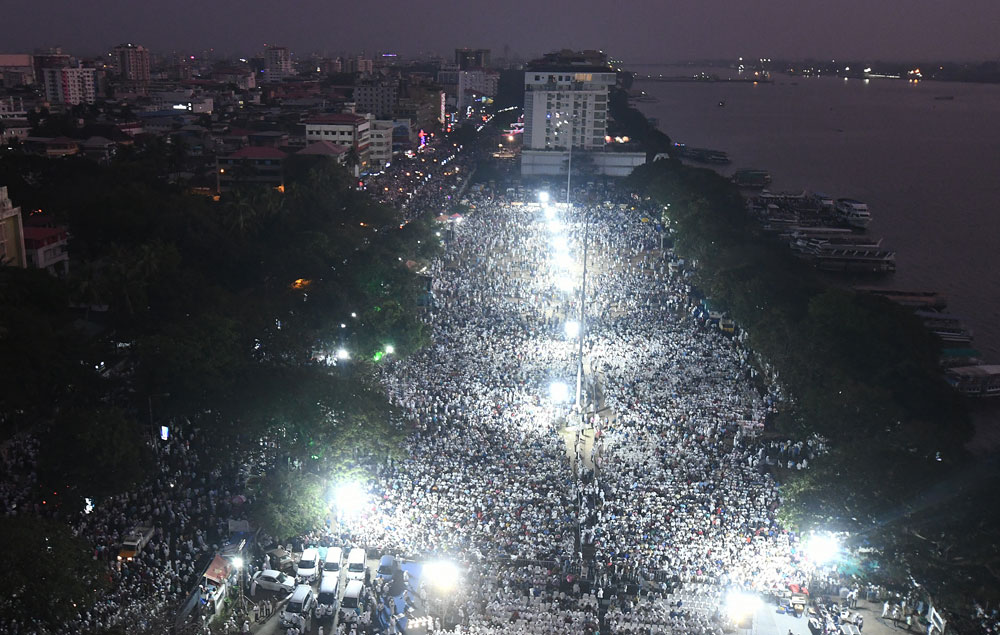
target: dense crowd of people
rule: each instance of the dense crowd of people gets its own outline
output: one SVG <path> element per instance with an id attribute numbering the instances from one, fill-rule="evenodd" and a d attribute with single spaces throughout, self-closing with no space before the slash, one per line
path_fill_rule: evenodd
<path id="1" fill-rule="evenodd" d="M 605 193 L 606 202 L 545 213 L 537 204 L 484 194 L 469 196 L 474 212 L 457 225 L 453 238 L 432 268 L 435 305 L 428 318 L 434 329 L 434 346 L 388 368 L 383 381 L 392 399 L 405 410 L 413 429 L 404 458 L 376 468 L 367 506 L 360 514 L 342 520 L 353 542 L 415 559 L 448 557 L 460 560 L 485 584 L 471 585 L 463 615 L 470 632 L 579 632 L 602 621 L 614 632 L 715 632 L 720 628 L 725 593 L 731 589 L 768 590 L 806 582 L 793 535 L 777 526 L 777 492 L 765 469 L 771 455 L 807 455 L 799 443 L 771 449 L 755 440 L 775 399 L 750 383 L 749 352 L 736 340 L 704 327 L 690 317 L 691 289 L 683 268 L 669 265 L 652 224 L 641 222 L 632 197 Z M 562 427 L 577 420 L 569 402 L 550 393 L 552 384 L 575 385 L 578 343 L 564 328 L 579 315 L 583 243 L 588 252 L 584 401 L 590 404 L 591 448 L 583 457 L 581 435 L 568 439 Z M 564 582 L 561 572 L 546 584 L 524 587 L 518 566 L 492 567 L 513 561 L 587 574 L 586 592 Z"/>
<path id="2" fill-rule="evenodd" d="M 753 381 L 750 354 L 738 338 L 725 335 L 691 315 L 697 301 L 684 266 L 661 249 L 661 237 L 634 196 L 602 188 L 567 210 L 487 192 L 466 195 L 473 213 L 452 224 L 444 251 L 431 265 L 433 305 L 425 317 L 434 329 L 432 346 L 383 367 L 381 381 L 411 428 L 402 457 L 373 466 L 363 507 L 300 539 L 300 544 L 357 545 L 415 560 L 450 559 L 462 564 L 462 589 L 444 601 L 421 580 L 412 604 L 447 611 L 434 630 L 488 635 L 504 633 L 722 633 L 726 595 L 734 591 L 775 592 L 810 580 L 798 538 L 777 524 L 778 493 L 768 470 L 775 466 L 803 469 L 824 448 L 821 440 L 761 442 L 759 434 L 779 397 Z M 105 563 L 110 587 L 97 604 L 81 608 L 65 632 L 88 632 L 114 627 L 141 632 L 186 596 L 229 531 L 225 520 L 239 516 L 247 472 L 199 465 L 199 431 L 189 427 L 156 444 L 156 475 L 129 494 L 106 499 L 75 520 L 74 531 L 95 543 L 94 559 Z M 447 210 L 474 162 L 470 154 L 436 146 L 368 180 L 365 185 L 377 198 L 408 211 Z M 5 443 L 0 458 L 11 476 L 0 483 L 6 513 L 41 513 L 29 503 L 37 441 L 28 436 Z M 394 633 L 406 617 L 378 585 L 363 598 L 361 616 L 339 632 Z M 122 537 L 141 521 L 155 528 L 149 543 L 131 562 L 117 559 Z M 586 251 L 586 297 L 582 348 L 567 323 L 579 319 Z M 32 632 L 34 625 L 0 623 L 3 633 Z M 581 411 L 574 408 L 574 390 L 581 367 Z"/>

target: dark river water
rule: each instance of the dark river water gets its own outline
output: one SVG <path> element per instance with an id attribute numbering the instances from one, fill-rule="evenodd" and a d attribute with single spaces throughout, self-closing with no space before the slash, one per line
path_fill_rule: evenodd
<path id="1" fill-rule="evenodd" d="M 884 243 L 897 251 L 897 271 L 893 276 L 873 279 L 882 287 L 939 291 L 948 297 L 948 312 L 962 317 L 975 333 L 974 345 L 989 363 L 1000 363 L 1000 85 L 874 79 L 804 78 L 776 75 L 770 84 L 650 82 L 637 78 L 632 90 L 645 91 L 658 101 L 636 104 L 646 115 L 657 119 L 659 127 L 676 142 L 727 151 L 733 163 L 724 172 L 742 168 L 766 168 L 773 177 L 772 190 L 809 190 L 867 201 L 873 217 L 868 233 L 884 237 Z M 689 67 L 634 68 L 640 74 L 693 74 Z"/>

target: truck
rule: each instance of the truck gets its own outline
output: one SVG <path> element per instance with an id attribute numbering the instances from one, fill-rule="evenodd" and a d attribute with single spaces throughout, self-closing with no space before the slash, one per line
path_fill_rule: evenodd
<path id="1" fill-rule="evenodd" d="M 122 541 L 120 551 L 118 557 L 118 561 L 131 561 L 140 552 L 153 536 L 154 530 L 153 526 L 136 526 L 126 534 Z"/>

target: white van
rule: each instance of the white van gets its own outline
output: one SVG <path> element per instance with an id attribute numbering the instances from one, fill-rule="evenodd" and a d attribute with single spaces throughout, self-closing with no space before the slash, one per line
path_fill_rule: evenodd
<path id="1" fill-rule="evenodd" d="M 308 548 L 303 551 L 296 570 L 296 581 L 300 584 L 310 584 L 316 580 L 319 567 L 319 558 L 318 549 L 314 548 Z"/>
<path id="2" fill-rule="evenodd" d="M 364 580 L 365 578 L 367 556 L 365 550 L 361 548 L 354 548 L 349 552 L 347 571 L 347 580 Z"/>
<path id="3" fill-rule="evenodd" d="M 339 573 L 343 557 L 343 549 L 340 547 L 332 547 L 327 550 L 323 565 L 323 573 L 332 572 Z"/>
<path id="4" fill-rule="evenodd" d="M 288 601 L 283 610 L 280 617 L 281 625 L 286 628 L 294 624 L 300 615 L 305 619 L 306 629 L 310 627 L 310 618 L 314 608 L 315 602 L 315 597 L 312 589 L 309 585 L 301 584 L 296 587 L 291 597 Z"/>
<path id="5" fill-rule="evenodd" d="M 339 572 L 324 572 L 321 579 L 317 601 L 316 615 L 320 617 L 333 616 L 336 611 L 340 577 Z"/>
<path id="6" fill-rule="evenodd" d="M 358 615 L 361 611 L 361 596 L 363 589 L 363 582 L 359 580 L 350 580 L 347 584 L 341 603 L 341 607 L 346 613 Z"/>

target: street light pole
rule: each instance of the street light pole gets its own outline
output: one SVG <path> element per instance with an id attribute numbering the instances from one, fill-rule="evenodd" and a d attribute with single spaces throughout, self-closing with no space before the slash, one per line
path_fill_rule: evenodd
<path id="1" fill-rule="evenodd" d="M 589 217 L 585 214 L 585 231 L 584 235 L 583 264 L 579 317 L 580 327 L 580 331 L 578 341 L 578 357 L 576 405 L 581 414 L 581 418 L 584 419 L 582 405 L 583 359 L 584 339 L 586 332 L 586 314 L 585 310 L 586 302 L 586 286 L 589 234 Z"/>

